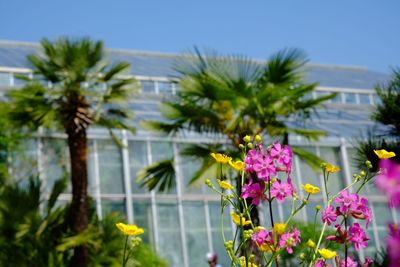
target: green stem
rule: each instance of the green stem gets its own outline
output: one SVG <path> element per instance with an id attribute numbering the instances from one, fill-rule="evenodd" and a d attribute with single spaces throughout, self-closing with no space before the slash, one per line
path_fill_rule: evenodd
<path id="1" fill-rule="evenodd" d="M 126 258 L 126 251 L 128 239 L 129 236 L 126 236 L 125 244 L 124 248 L 123 261 L 122 267 L 125 267 L 126 263 L 125 256 Z"/>

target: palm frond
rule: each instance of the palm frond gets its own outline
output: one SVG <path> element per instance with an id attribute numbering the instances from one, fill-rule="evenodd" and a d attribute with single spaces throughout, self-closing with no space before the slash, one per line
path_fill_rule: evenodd
<path id="1" fill-rule="evenodd" d="M 321 165 L 324 161 L 320 158 L 314 154 L 310 152 L 299 147 L 292 147 L 293 153 L 299 157 L 299 158 L 305 162 L 315 171 L 320 171 L 321 169 Z"/>
<path id="2" fill-rule="evenodd" d="M 137 175 L 137 179 L 141 182 L 141 186 L 146 186 L 150 190 L 156 189 L 161 192 L 171 190 L 175 184 L 176 175 L 175 174 L 174 162 L 172 158 L 168 160 L 160 161 L 145 168 L 140 171 Z"/>

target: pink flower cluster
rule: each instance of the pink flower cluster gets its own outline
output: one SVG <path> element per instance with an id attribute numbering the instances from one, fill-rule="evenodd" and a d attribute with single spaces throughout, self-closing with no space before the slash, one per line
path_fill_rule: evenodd
<path id="1" fill-rule="evenodd" d="M 350 257 L 347 257 L 347 263 L 343 258 L 340 262 L 340 267 L 358 267 L 358 265 L 357 261 L 356 261 Z M 326 264 L 326 262 L 320 259 L 321 260 L 318 260 L 314 266 L 315 267 L 331 267 L 331 265 Z M 366 257 L 365 261 L 362 265 L 361 267 L 367 267 L 371 265 L 372 265 L 373 262 L 371 258 Z"/>
<path id="2" fill-rule="evenodd" d="M 378 189 L 384 193 L 387 197 L 389 206 L 399 208 L 400 206 L 400 165 L 388 159 L 384 159 L 379 162 L 380 173 L 376 178 L 375 183 Z M 400 230 L 398 226 L 394 224 L 389 224 L 389 235 L 386 241 L 388 254 L 390 259 L 389 266 L 391 267 L 400 266 Z"/>
<path id="3" fill-rule="evenodd" d="M 280 171 L 284 171 L 288 174 L 290 174 L 292 169 L 292 159 L 293 153 L 289 146 L 285 145 L 283 148 L 280 143 L 274 143 L 266 152 L 260 143 L 256 148 L 250 150 L 247 154 L 244 160 L 245 164 L 245 168 L 246 172 L 252 173 L 256 173 L 257 177 L 261 180 L 268 181 Z"/>
<path id="4" fill-rule="evenodd" d="M 260 248 L 269 248 L 266 250 L 274 251 L 276 246 L 282 249 L 286 249 L 289 254 L 293 254 L 293 249 L 300 241 L 300 231 L 293 227 L 290 232 L 286 232 L 277 236 L 278 241 L 275 245 L 274 235 L 272 231 L 267 231 L 264 229 L 262 229 L 252 235 L 252 239 L 255 244 Z"/>
<path id="5" fill-rule="evenodd" d="M 255 174 L 257 178 L 258 182 L 253 182 L 252 178 L 248 183 L 243 186 L 241 197 L 245 199 L 247 198 L 251 198 L 254 205 L 258 205 L 264 200 L 268 199 L 265 193 L 266 189 L 265 185 L 265 181 L 268 181 L 279 172 L 285 172 L 289 175 L 292 168 L 292 152 L 289 146 L 282 147 L 279 143 L 275 143 L 265 150 L 261 144 L 248 152 L 245 158 L 245 171 L 250 174 Z M 272 183 L 270 190 L 271 199 L 275 198 L 279 202 L 283 202 L 286 197 L 293 196 L 295 190 L 290 178 L 285 182 L 277 180 Z"/>
<path id="6" fill-rule="evenodd" d="M 376 179 L 376 185 L 378 189 L 385 193 L 389 200 L 389 207 L 395 207 L 400 208 L 400 165 L 399 165 L 388 159 L 384 159 L 379 162 L 380 173 Z"/>
<path id="7" fill-rule="evenodd" d="M 368 201 L 357 194 L 350 193 L 346 190 L 340 193 L 335 199 L 336 204 L 339 204 L 336 208 L 332 206 L 326 207 L 322 213 L 322 221 L 330 225 L 334 222 L 336 222 L 338 217 L 342 216 L 345 221 L 350 216 L 357 219 L 366 221 L 366 228 L 372 219 L 372 213 L 368 205 Z M 356 251 L 357 251 L 361 248 L 367 247 L 367 242 L 369 238 L 359 223 L 355 223 L 348 228 L 342 228 L 341 224 L 336 224 L 335 226 L 337 230 L 336 235 L 327 237 L 327 239 L 339 243 L 352 243 Z"/>

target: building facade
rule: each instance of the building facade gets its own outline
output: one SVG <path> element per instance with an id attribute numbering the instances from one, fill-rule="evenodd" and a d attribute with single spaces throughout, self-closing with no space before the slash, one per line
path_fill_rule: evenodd
<path id="1" fill-rule="evenodd" d="M 132 66 L 131 73 L 141 84 L 141 93 L 129 102 L 136 115 L 135 124 L 138 130 L 135 136 L 122 130 L 119 134 L 126 147 L 122 148 L 115 145 L 105 129 L 95 128 L 89 129 L 89 191 L 96 204 L 96 212 L 101 217 L 112 211 L 119 211 L 125 215 L 129 223 L 135 223 L 145 229 L 144 241 L 150 244 L 174 266 L 187 267 L 206 266 L 206 252 L 217 252 L 221 266 L 230 266 L 220 235 L 220 198 L 204 185 L 188 187 L 187 184 L 199 163 L 190 158 L 182 157 L 179 152 L 187 143 L 215 142 L 216 140 L 206 136 L 183 134 L 168 137 L 147 132 L 140 128 L 139 121 L 162 118 L 158 109 L 158 104 L 178 91 L 179 75 L 173 71 L 173 65 L 178 56 L 165 54 L 115 50 L 109 49 L 108 54 L 110 61 L 129 61 Z M 388 80 L 388 76 L 361 68 L 310 64 L 304 68 L 306 82 L 319 82 L 318 88 L 309 98 L 337 91 L 337 97 L 329 101 L 306 126 L 313 129 L 325 130 L 329 135 L 317 142 L 309 142 L 297 136 L 289 136 L 291 146 L 300 146 L 309 150 L 328 162 L 342 167 L 336 178 L 330 178 L 330 188 L 341 189 L 352 182 L 352 174 L 357 171 L 352 162 L 354 151 L 354 140 L 375 124 L 368 119 L 371 112 L 379 101 L 373 89 L 374 85 Z M 33 164 L 29 166 L 16 159 L 12 161 L 22 179 L 34 167 L 40 175 L 45 189 L 49 191 L 55 180 L 61 177 L 68 164 L 68 152 L 64 134 L 51 132 L 42 129 L 37 133 L 37 138 L 26 141 L 25 157 Z M 40 50 L 38 44 L 0 41 L 0 98 L 8 88 L 23 86 L 22 82 L 15 77 L 18 75 L 33 76 L 25 57 Z M 173 156 L 176 160 L 177 179 L 174 189 L 167 193 L 150 192 L 138 186 L 136 179 L 136 173 L 145 166 Z M 375 191 L 374 186 L 368 186 L 363 193 L 367 194 L 376 219 L 369 228 L 368 234 L 371 238 L 369 248 L 360 252 L 360 256 L 371 255 L 383 245 L 387 221 L 398 222 L 398 215 L 396 211 L 388 208 L 384 197 Z M 298 189 L 302 183 L 310 183 L 321 186 L 323 178 L 295 156 L 293 179 Z M 297 220 L 312 221 L 314 217 L 313 207 L 327 201 L 320 195 L 311 199 L 309 208 L 299 213 Z M 282 220 L 288 216 L 290 202 L 275 206 L 275 211 Z M 225 229 L 226 235 L 233 235 L 234 226 L 227 214 Z M 260 209 L 262 222 L 268 222 L 266 206 Z M 71 195 L 67 192 L 62 195 L 60 202 L 69 200 Z M 294 126 L 299 122 L 291 121 Z"/>

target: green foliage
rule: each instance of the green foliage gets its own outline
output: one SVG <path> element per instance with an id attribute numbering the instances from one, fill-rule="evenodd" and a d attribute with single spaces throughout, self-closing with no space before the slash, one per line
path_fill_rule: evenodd
<path id="1" fill-rule="evenodd" d="M 373 171 L 377 171 L 379 159 L 373 151 L 373 150 L 380 149 L 384 149 L 395 152 L 396 156 L 391 159 L 400 162 L 400 80 L 400 69 L 393 69 L 392 79 L 386 84 L 376 85 L 375 90 L 381 101 L 381 104 L 378 104 L 372 115 L 373 120 L 384 125 L 385 127 L 374 128 L 370 130 L 365 138 L 360 138 L 357 142 L 356 146 L 357 148 L 357 152 L 356 156 L 353 160 L 357 165 L 360 168 L 365 166 L 365 157 L 373 164 Z"/>
<path id="2" fill-rule="evenodd" d="M 375 89 L 379 97 L 382 103 L 377 105 L 376 110 L 373 114 L 373 118 L 374 120 L 390 127 L 390 134 L 396 136 L 400 136 L 400 68 L 396 68 L 398 69 L 393 69 L 392 79 L 388 84 L 384 85 L 377 85 Z"/>
<path id="3" fill-rule="evenodd" d="M 60 267 L 69 265 L 74 247 L 84 244 L 89 248 L 89 267 L 112 266 L 117 267 L 121 266 L 125 238 L 114 225 L 123 220 L 120 214 L 113 213 L 100 220 L 95 213 L 94 209 L 90 209 L 90 223 L 88 228 L 83 232 L 77 235 L 73 234 L 68 223 L 67 215 L 69 206 L 56 205 L 59 196 L 66 188 L 66 178 L 56 181 L 50 194 L 49 200 L 44 200 L 40 190 L 41 184 L 39 178 L 30 178 L 28 181 L 8 184 L 1 187 L 0 192 L 0 266 L 40 267 L 49 266 Z M 143 244 L 138 247 L 133 253 L 131 266 L 166 266 L 165 261 L 159 258 L 148 246 Z"/>

